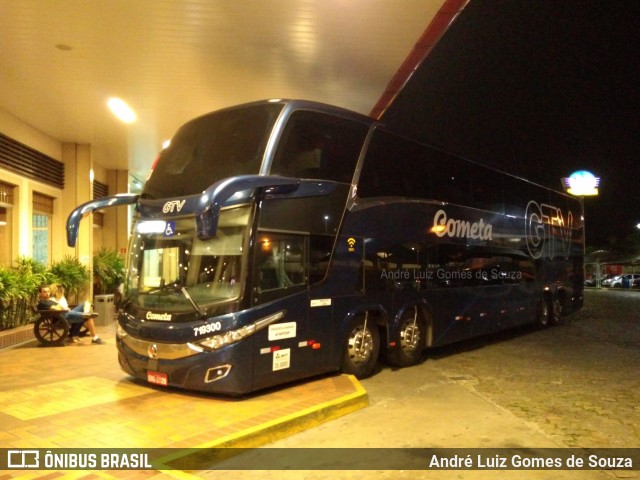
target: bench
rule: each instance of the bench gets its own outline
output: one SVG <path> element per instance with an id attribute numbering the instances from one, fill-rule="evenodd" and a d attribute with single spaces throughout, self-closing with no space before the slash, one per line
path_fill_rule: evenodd
<path id="1" fill-rule="evenodd" d="M 69 310 L 39 310 L 33 307 L 33 312 L 39 317 L 35 320 L 34 327 L 34 335 L 43 346 L 62 346 L 69 335 L 71 329 L 71 325 L 65 317 Z M 89 333 L 83 321 L 83 323 L 77 335 L 81 337 L 85 336 Z M 95 318 L 99 315 L 96 313 L 82 313 L 83 320 L 87 320 L 90 318 Z"/>

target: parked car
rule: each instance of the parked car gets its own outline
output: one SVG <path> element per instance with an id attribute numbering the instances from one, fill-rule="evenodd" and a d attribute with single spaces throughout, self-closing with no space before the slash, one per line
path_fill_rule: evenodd
<path id="1" fill-rule="evenodd" d="M 619 275 L 608 275 L 602 279 L 601 282 L 601 286 L 606 287 L 611 287 L 612 282 L 619 278 L 621 276 Z"/>
<path id="2" fill-rule="evenodd" d="M 611 283 L 611 287 L 618 288 L 630 288 L 632 284 L 635 280 L 640 279 L 640 274 L 624 274 L 614 278 Z"/>

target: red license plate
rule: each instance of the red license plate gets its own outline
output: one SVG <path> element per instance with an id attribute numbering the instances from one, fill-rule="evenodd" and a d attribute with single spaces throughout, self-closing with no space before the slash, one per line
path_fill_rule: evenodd
<path id="1" fill-rule="evenodd" d="M 168 386 L 168 377 L 166 373 L 151 371 L 147 371 L 147 378 L 148 382 L 154 384 L 164 386 Z"/>

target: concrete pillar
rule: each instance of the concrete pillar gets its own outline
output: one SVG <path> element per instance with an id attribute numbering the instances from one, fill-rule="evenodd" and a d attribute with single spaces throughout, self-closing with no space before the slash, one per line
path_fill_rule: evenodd
<path id="1" fill-rule="evenodd" d="M 105 209 L 103 244 L 106 248 L 111 248 L 124 255 L 128 246 L 129 230 L 129 209 L 125 206 Z M 119 193 L 128 193 L 129 189 L 129 175 L 127 170 L 107 170 L 107 184 L 111 195 Z"/>
<path id="2" fill-rule="evenodd" d="M 62 225 L 66 225 L 66 220 L 71 211 L 77 206 L 93 199 L 93 188 L 91 178 L 92 165 L 91 146 L 87 144 L 62 144 L 62 155 L 65 166 L 65 187 L 63 191 L 63 205 L 69 210 L 62 213 Z M 88 214 L 80 223 L 78 236 L 75 248 L 65 247 L 67 252 L 75 257 L 93 273 L 92 259 L 93 255 L 93 221 L 92 214 Z M 92 283 L 90 283 L 88 297 L 93 298 Z M 59 233 L 64 239 L 64 244 L 66 247 L 66 230 Z"/>
<path id="3" fill-rule="evenodd" d="M 31 205 L 32 199 L 28 181 L 24 178 L 17 177 L 16 181 L 18 189 L 14 198 L 18 212 L 16 227 L 18 238 L 18 252 L 14 259 L 18 256 L 32 257 L 32 219 L 31 214 L 32 210 Z"/>

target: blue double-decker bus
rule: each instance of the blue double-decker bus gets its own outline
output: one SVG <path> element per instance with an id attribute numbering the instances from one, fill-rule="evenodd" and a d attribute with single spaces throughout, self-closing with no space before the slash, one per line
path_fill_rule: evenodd
<path id="1" fill-rule="evenodd" d="M 67 225 L 68 243 L 74 246 L 81 216 L 97 209 L 133 204 L 135 212 L 128 253 L 125 299 L 118 315 L 117 346 L 120 365 L 126 373 L 152 383 L 233 396 L 327 372 L 342 371 L 361 378 L 371 375 L 380 357 L 396 367 L 416 364 L 425 349 L 529 323 L 552 324 L 583 304 L 583 219 L 580 203 L 571 197 L 405 138 L 369 117 L 319 103 L 275 99 L 225 109 L 195 119 L 181 127 L 160 156 L 141 194 L 114 195 L 81 205 L 70 215 Z"/>

